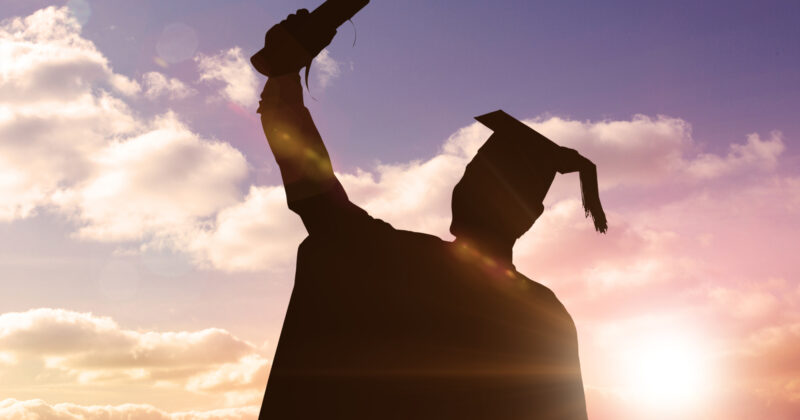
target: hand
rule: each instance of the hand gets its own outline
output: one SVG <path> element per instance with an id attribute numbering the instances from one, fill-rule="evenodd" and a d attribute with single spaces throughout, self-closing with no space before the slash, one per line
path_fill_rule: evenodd
<path id="1" fill-rule="evenodd" d="M 313 16 L 305 9 L 301 9 L 270 29 L 265 36 L 265 47 L 250 59 L 258 71 L 268 76 L 275 76 L 290 73 L 296 73 L 302 68 L 309 65 L 313 59 L 323 48 L 329 44 L 335 35 L 337 31 L 322 28 L 314 20 Z"/>

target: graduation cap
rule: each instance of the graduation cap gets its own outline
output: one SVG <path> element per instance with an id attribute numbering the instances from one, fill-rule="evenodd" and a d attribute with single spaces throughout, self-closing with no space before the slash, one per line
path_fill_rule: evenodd
<path id="1" fill-rule="evenodd" d="M 560 146 L 520 121 L 501 110 L 497 110 L 474 118 L 495 132 L 478 151 L 476 158 L 489 162 L 496 172 L 500 172 L 507 185 L 531 207 L 540 206 L 551 185 L 556 173 L 564 173 L 579 172 L 583 204 L 587 217 L 591 215 L 597 232 L 605 233 L 607 229 L 607 222 L 599 197 L 596 167 L 591 161 L 574 150 Z"/>

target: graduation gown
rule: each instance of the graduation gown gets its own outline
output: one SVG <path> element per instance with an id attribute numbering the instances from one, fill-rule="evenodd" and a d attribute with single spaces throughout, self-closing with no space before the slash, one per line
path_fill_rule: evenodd
<path id="1" fill-rule="evenodd" d="M 327 153 L 303 105 L 280 96 L 261 108 L 265 131 L 281 168 L 290 208 L 300 215 L 310 235 L 299 246 L 295 282 L 258 419 L 586 419 L 586 411 L 579 364 L 576 331 L 568 312 L 549 289 L 517 273 L 513 266 L 504 266 L 481 256 L 477 251 L 430 235 L 396 229 L 352 204 L 326 163 Z"/>

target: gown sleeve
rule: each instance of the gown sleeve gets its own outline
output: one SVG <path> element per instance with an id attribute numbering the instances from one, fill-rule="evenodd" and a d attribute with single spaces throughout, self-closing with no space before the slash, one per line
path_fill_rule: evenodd
<path id="1" fill-rule="evenodd" d="M 267 140 L 279 166 L 286 193 L 289 208 L 300 216 L 309 234 L 329 234 L 344 233 L 353 225 L 372 219 L 365 211 L 351 202 L 339 181 L 334 174 L 328 152 L 308 110 L 303 104 L 302 89 L 299 75 L 294 74 L 269 78 L 264 89 L 258 111 L 261 115 L 261 121 Z"/>

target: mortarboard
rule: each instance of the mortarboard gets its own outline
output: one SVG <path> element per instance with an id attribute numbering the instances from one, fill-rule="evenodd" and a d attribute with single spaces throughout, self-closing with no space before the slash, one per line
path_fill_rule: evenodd
<path id="1" fill-rule="evenodd" d="M 579 172 L 583 204 L 587 217 L 591 215 L 597 232 L 605 233 L 607 229 L 606 218 L 599 197 L 596 167 L 591 161 L 574 150 L 560 146 L 520 121 L 501 110 L 497 110 L 474 118 L 495 132 L 479 150 L 478 154 L 482 159 L 494 163 L 495 170 L 502 173 L 527 202 L 541 204 L 557 172 L 562 173 Z"/>

